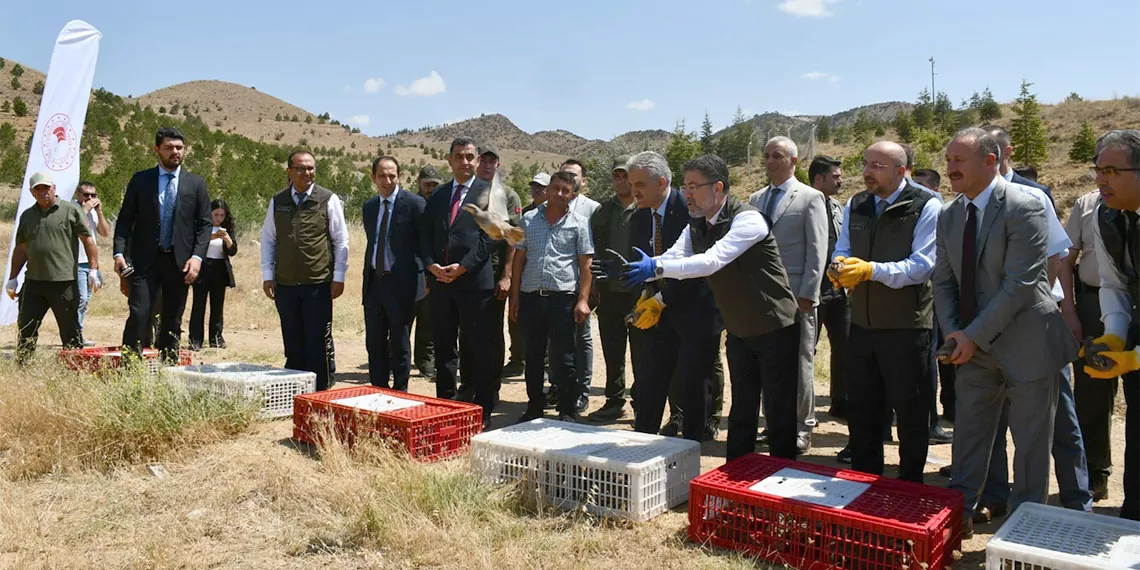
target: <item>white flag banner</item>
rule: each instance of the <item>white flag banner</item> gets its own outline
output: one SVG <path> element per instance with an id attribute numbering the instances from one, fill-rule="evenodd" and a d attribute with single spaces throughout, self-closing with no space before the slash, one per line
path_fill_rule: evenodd
<path id="1" fill-rule="evenodd" d="M 50 173 L 55 184 L 58 200 L 70 200 L 79 181 L 79 150 L 97 58 L 101 33 L 88 23 L 80 20 L 72 20 L 65 25 L 56 40 L 45 84 L 20 197 L 3 279 L 7 281 L 11 272 L 11 260 L 16 229 L 20 215 L 35 203 L 28 186 L 28 179 L 34 172 L 45 171 Z M 5 294 L 0 294 L 0 324 L 11 324 L 16 322 L 18 312 L 16 303 Z M 18 277 L 23 281 L 23 269 Z"/>

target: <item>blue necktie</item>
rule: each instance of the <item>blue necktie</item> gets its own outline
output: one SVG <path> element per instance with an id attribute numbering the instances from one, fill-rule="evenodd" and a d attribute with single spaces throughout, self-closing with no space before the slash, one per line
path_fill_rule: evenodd
<path id="1" fill-rule="evenodd" d="M 176 199 L 176 192 L 175 179 L 174 175 L 167 173 L 167 183 L 163 198 L 162 216 L 160 222 L 161 238 L 160 247 L 164 248 L 168 248 L 172 247 L 173 235 L 173 216 Z"/>

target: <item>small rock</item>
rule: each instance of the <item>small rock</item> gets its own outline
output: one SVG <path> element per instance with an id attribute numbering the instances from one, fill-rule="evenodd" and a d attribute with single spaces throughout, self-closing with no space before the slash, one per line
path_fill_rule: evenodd
<path id="1" fill-rule="evenodd" d="M 206 509 L 202 508 L 198 508 L 189 512 L 186 517 L 192 520 L 200 518 L 206 514 Z"/>
<path id="2" fill-rule="evenodd" d="M 166 477 L 167 473 L 163 466 L 159 464 L 152 464 L 148 466 L 148 470 L 154 478 L 163 479 Z"/>

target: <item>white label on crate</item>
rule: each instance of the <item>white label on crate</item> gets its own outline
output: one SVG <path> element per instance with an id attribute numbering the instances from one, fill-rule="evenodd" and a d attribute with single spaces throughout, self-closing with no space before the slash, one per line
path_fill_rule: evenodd
<path id="1" fill-rule="evenodd" d="M 841 508 L 847 506 L 869 488 L 870 484 L 835 478 L 785 467 L 752 486 L 750 490 L 770 495 L 798 500 L 822 506 Z"/>
<path id="2" fill-rule="evenodd" d="M 424 405 L 423 402 L 400 398 L 383 394 L 369 394 L 367 395 L 359 396 L 334 400 L 333 403 L 355 408 L 376 412 L 390 412 Z"/>

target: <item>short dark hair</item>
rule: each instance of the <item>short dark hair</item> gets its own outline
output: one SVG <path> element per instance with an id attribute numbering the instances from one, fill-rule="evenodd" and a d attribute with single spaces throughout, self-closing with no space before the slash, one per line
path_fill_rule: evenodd
<path id="1" fill-rule="evenodd" d="M 569 158 L 562 163 L 561 167 L 568 165 L 575 165 L 579 167 L 581 171 L 583 177 L 585 177 L 587 171 L 585 166 L 580 160 L 573 158 Z"/>
<path id="2" fill-rule="evenodd" d="M 929 178 L 935 186 L 940 186 L 941 180 L 940 174 L 936 171 L 932 169 L 918 169 L 913 172 L 913 178 Z"/>
<path id="3" fill-rule="evenodd" d="M 178 129 L 174 127 L 162 127 L 156 132 L 155 139 L 155 146 L 161 146 L 161 145 L 165 139 L 173 139 L 185 142 L 184 137 Z"/>
<path id="4" fill-rule="evenodd" d="M 729 192 L 730 187 L 728 166 L 722 158 L 714 154 L 707 154 L 688 161 L 683 164 L 681 169 L 683 173 L 691 171 L 698 172 L 710 182 L 721 182 L 725 193 Z"/>
<path id="5" fill-rule="evenodd" d="M 460 147 L 473 146 L 477 147 L 476 142 L 472 139 L 468 137 L 464 136 L 458 136 L 452 140 L 451 144 L 449 147 L 449 155 L 453 154 L 456 147 Z"/>
<path id="6" fill-rule="evenodd" d="M 580 184 L 577 178 L 573 174 L 563 171 L 557 171 L 551 175 L 551 185 L 555 180 L 559 180 L 570 183 L 574 192 L 578 192 L 580 189 Z"/>
<path id="7" fill-rule="evenodd" d="M 391 162 L 396 165 L 397 171 L 397 176 L 400 172 L 400 165 L 398 161 L 395 157 L 387 155 L 383 155 L 373 160 L 371 169 L 371 173 L 374 175 L 380 162 L 387 160 Z"/>
<path id="8" fill-rule="evenodd" d="M 814 183 L 817 175 L 828 175 L 833 168 L 841 167 L 841 161 L 826 155 L 818 155 L 812 161 L 808 170 L 808 175 L 809 183 Z"/>
<path id="9" fill-rule="evenodd" d="M 993 125 L 987 125 L 982 128 L 995 138 L 999 146 L 1003 149 L 1009 146 L 1012 146 L 1012 142 L 1011 137 L 1007 130 L 1001 127 Z"/>
<path id="10" fill-rule="evenodd" d="M 294 157 L 301 155 L 308 155 L 315 160 L 315 156 L 308 150 L 299 149 L 293 151 L 288 155 L 287 162 L 287 167 L 292 168 Z"/>
<path id="11" fill-rule="evenodd" d="M 974 140 L 978 148 L 978 155 L 984 158 L 988 154 L 994 154 L 997 160 L 1000 162 L 1002 149 L 996 137 L 988 131 L 977 127 L 967 127 L 957 131 L 951 141 L 962 139 L 969 139 Z"/>
<path id="12" fill-rule="evenodd" d="M 913 148 L 908 144 L 900 144 L 904 151 L 906 156 L 905 167 L 908 170 L 913 170 L 914 166 L 914 158 L 915 154 Z"/>
<path id="13" fill-rule="evenodd" d="M 97 187 L 91 182 L 87 180 L 83 180 L 78 183 L 76 188 L 78 189 L 87 187 L 93 189 L 97 190 Z"/>
<path id="14" fill-rule="evenodd" d="M 1022 166 L 1024 167 L 1015 168 L 1013 169 L 1015 173 L 1023 177 L 1036 182 L 1038 178 L 1038 173 L 1037 169 L 1033 166 Z"/>
<path id="15" fill-rule="evenodd" d="M 232 237 L 236 237 L 236 225 L 235 220 L 228 205 L 223 198 L 213 200 L 210 204 L 210 210 L 221 209 L 225 211 L 225 216 L 221 225 Z"/>

